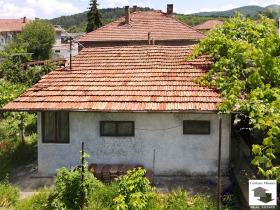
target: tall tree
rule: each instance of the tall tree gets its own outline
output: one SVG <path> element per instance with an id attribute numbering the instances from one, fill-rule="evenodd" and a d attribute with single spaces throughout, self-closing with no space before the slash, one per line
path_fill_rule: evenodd
<path id="1" fill-rule="evenodd" d="M 86 29 L 87 33 L 88 33 L 104 25 L 103 16 L 103 15 L 99 9 L 97 9 L 97 6 L 100 4 L 97 4 L 97 0 L 91 0 L 90 7 L 87 9 L 90 9 L 87 15 L 88 21 L 87 27 Z"/>
<path id="2" fill-rule="evenodd" d="M 56 33 L 53 26 L 50 23 L 46 22 L 41 22 L 38 20 L 28 24 L 23 28 L 21 33 L 18 36 L 18 42 L 23 45 L 26 46 L 28 52 L 30 53 L 34 53 L 32 57 L 33 57 L 34 60 L 45 60 L 49 59 L 52 55 L 52 48 L 56 41 Z"/>
<path id="3" fill-rule="evenodd" d="M 251 125 L 254 127 L 254 131 L 262 131 L 263 135 L 258 136 L 262 138 L 252 146 L 252 151 L 255 156 L 252 162 L 266 178 L 276 178 L 280 184 L 280 166 L 277 160 L 280 156 L 280 40 L 275 25 L 271 24 L 271 20 L 264 18 L 257 24 L 250 20 L 242 17 L 243 16 L 237 13 L 237 17 L 231 19 L 222 26 L 213 30 L 206 39 L 205 39 L 195 47 L 194 56 L 204 54 L 208 54 L 214 57 L 216 61 L 212 70 L 207 73 L 202 79 L 197 81 L 202 85 L 215 86 L 219 88 L 224 99 L 218 109 L 225 112 L 229 113 L 235 109 L 245 114 L 249 117 Z"/>

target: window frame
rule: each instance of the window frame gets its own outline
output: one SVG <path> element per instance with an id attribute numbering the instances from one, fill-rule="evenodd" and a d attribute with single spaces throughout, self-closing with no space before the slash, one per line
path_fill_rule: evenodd
<path id="1" fill-rule="evenodd" d="M 209 120 L 183 120 L 183 135 L 210 135 L 211 133 L 211 121 Z M 208 132 L 202 133 L 194 132 L 186 133 L 184 127 L 185 129 L 185 123 L 187 122 L 201 122 L 208 123 Z"/>
<path id="2" fill-rule="evenodd" d="M 100 136 L 109 137 L 134 137 L 135 135 L 135 122 L 133 121 L 100 121 Z M 121 123 L 132 123 L 132 134 L 130 135 L 119 135 L 118 132 L 118 124 Z M 111 135 L 107 135 L 103 133 L 103 124 L 105 123 L 112 123 L 116 124 L 116 134 Z"/>
<path id="3" fill-rule="evenodd" d="M 70 144 L 70 125 L 69 116 L 69 112 L 65 112 L 68 113 L 68 139 L 66 143 L 66 141 L 64 142 L 58 140 L 57 121 L 58 121 L 57 114 L 58 113 L 60 112 L 55 111 L 51 111 L 49 112 L 54 112 L 55 114 L 55 123 L 54 127 L 55 129 L 54 133 L 55 139 L 54 141 L 46 141 L 45 138 L 45 127 L 46 129 L 45 122 L 45 113 L 47 112 L 42 112 L 41 117 L 42 115 L 42 121 L 41 119 L 42 127 L 41 125 L 42 129 L 42 143 L 48 143 L 65 144 Z"/>

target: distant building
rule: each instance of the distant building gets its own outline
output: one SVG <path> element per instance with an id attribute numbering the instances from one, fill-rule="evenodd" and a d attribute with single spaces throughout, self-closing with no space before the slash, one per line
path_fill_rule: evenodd
<path id="1" fill-rule="evenodd" d="M 23 27 L 25 27 L 27 23 L 31 23 L 35 20 L 28 19 L 25 17 L 18 19 L 0 19 L 0 50 L 3 50 L 3 46 L 8 44 L 9 42 L 9 40 L 16 39 L 17 34 L 21 32 Z M 61 46 L 61 32 L 62 30 L 58 28 L 54 28 L 56 32 L 56 42 L 53 48 L 54 51 Z M 39 20 L 39 18 L 36 18 L 36 20 Z"/>
<path id="2" fill-rule="evenodd" d="M 210 20 L 208 21 L 207 21 L 198 25 L 193 27 L 195 29 L 202 32 L 207 32 L 213 30 L 214 27 L 220 26 L 224 24 L 224 21 L 216 20 Z"/>
<path id="3" fill-rule="evenodd" d="M 121 46 L 144 45 L 152 44 L 152 39 L 156 45 L 175 46 L 185 46 L 197 44 L 202 39 L 206 38 L 205 34 L 193 29 L 192 27 L 176 19 L 173 15 L 173 5 L 167 5 L 167 13 L 162 12 L 161 10 L 157 11 L 153 11 L 137 12 L 137 6 L 134 6 L 133 14 L 129 12 L 129 6 L 125 7 L 125 16 L 115 21 L 84 35 L 78 39 L 85 47 L 106 47 Z"/>

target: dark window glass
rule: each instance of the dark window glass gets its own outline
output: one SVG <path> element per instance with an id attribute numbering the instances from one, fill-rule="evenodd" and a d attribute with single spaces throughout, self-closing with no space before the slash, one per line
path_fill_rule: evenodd
<path id="1" fill-rule="evenodd" d="M 117 124 L 114 122 L 103 122 L 102 126 L 100 127 L 102 127 L 102 131 L 101 133 L 105 136 L 116 136 L 117 134 Z"/>
<path id="2" fill-rule="evenodd" d="M 53 112 L 46 112 L 44 117 L 45 123 L 45 127 L 44 125 L 45 130 L 44 135 L 44 139 L 46 142 L 50 142 L 54 140 L 55 138 L 55 113 Z"/>
<path id="3" fill-rule="evenodd" d="M 58 112 L 57 115 L 57 140 L 60 142 L 68 142 L 69 136 L 69 127 L 68 112 Z"/>
<path id="4" fill-rule="evenodd" d="M 183 122 L 183 134 L 210 134 L 210 121 L 202 121 L 196 120 L 198 121 L 192 120 L 186 120 L 184 121 Z"/>
<path id="5" fill-rule="evenodd" d="M 130 136 L 134 135 L 134 127 L 132 122 L 119 122 L 118 125 L 118 135 L 123 136 Z"/>
<path id="6" fill-rule="evenodd" d="M 132 121 L 101 121 L 100 130 L 101 131 L 100 135 L 103 136 L 134 136 L 134 122 Z"/>
<path id="7" fill-rule="evenodd" d="M 42 113 L 43 137 L 43 142 L 46 143 L 69 143 L 69 113 L 67 112 L 44 112 Z"/>

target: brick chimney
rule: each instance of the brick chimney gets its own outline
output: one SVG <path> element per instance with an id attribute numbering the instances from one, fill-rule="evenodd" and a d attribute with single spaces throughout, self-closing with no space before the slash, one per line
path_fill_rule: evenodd
<path id="1" fill-rule="evenodd" d="M 129 6 L 125 6 L 125 24 L 128 24 L 129 26 L 130 22 L 130 10 Z"/>
<path id="2" fill-rule="evenodd" d="M 133 8 L 133 12 L 137 12 L 138 11 L 137 6 L 138 5 L 134 5 Z"/>
<path id="3" fill-rule="evenodd" d="M 26 23 L 26 16 L 24 16 L 23 19 L 23 23 Z"/>
<path id="4" fill-rule="evenodd" d="M 167 4 L 167 15 L 172 16 L 173 16 L 173 4 Z"/>

